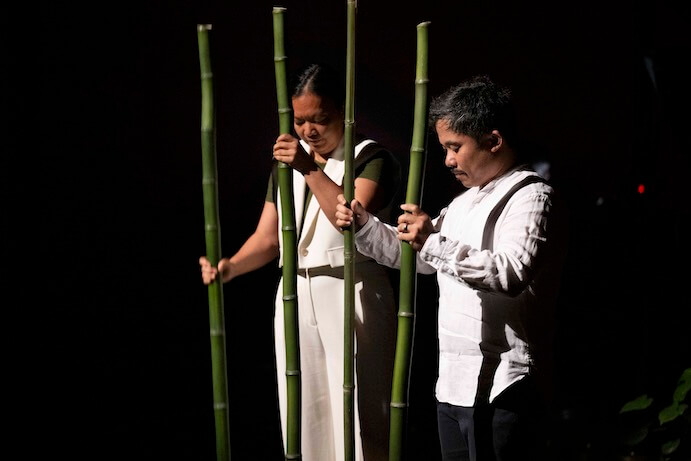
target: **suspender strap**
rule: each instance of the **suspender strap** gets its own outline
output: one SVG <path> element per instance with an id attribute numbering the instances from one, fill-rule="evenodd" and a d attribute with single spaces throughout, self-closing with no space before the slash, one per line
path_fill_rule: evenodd
<path id="1" fill-rule="evenodd" d="M 484 230 L 481 249 L 487 249 L 492 250 L 493 245 L 494 231 L 498 218 L 508 202 L 515 192 L 527 185 L 538 182 L 546 183 L 547 181 L 543 178 L 537 175 L 531 175 L 514 185 L 499 201 L 492 210 L 488 216 Z"/>

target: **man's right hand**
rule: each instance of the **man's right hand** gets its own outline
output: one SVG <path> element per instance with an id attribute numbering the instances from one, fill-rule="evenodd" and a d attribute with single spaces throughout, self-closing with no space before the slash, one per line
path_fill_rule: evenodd
<path id="1" fill-rule="evenodd" d="M 352 224 L 354 216 L 355 218 L 356 227 L 359 228 L 365 225 L 369 218 L 369 214 L 355 198 L 351 202 L 350 207 L 348 207 L 347 202 L 343 194 L 339 194 L 337 198 L 338 202 L 335 213 L 336 219 L 336 224 L 342 229 L 349 228 Z"/>
<path id="2" fill-rule="evenodd" d="M 231 270 L 231 263 L 229 258 L 221 258 L 218 264 L 218 267 L 213 267 L 208 259 L 204 256 L 199 258 L 199 262 L 201 269 L 203 284 L 208 285 L 214 282 L 219 273 L 222 275 L 222 281 L 225 282 L 229 281 L 232 277 Z"/>

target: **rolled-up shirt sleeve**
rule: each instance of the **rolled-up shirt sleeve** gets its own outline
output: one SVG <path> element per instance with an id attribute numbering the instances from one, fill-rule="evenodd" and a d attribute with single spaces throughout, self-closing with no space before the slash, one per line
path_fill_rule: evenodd
<path id="1" fill-rule="evenodd" d="M 382 222 L 375 216 L 370 214 L 368 220 L 365 225 L 356 232 L 355 237 L 355 242 L 357 251 L 364 255 L 372 258 L 381 264 L 391 268 L 400 269 L 401 241 L 397 239 L 398 232 L 397 228 L 388 224 Z M 425 274 L 429 274 L 433 273 L 437 270 L 422 260 L 418 253 L 417 258 L 416 271 Z"/>
<path id="2" fill-rule="evenodd" d="M 495 243 L 495 251 L 473 248 L 462 241 L 445 236 L 443 232 L 430 235 L 421 250 L 419 256 L 427 264 L 434 267 L 438 272 L 481 291 L 492 292 L 499 295 L 516 296 L 524 290 L 532 279 L 531 273 L 540 262 L 541 250 L 546 240 L 546 215 L 550 209 L 548 197 L 542 194 L 523 195 L 524 196 L 512 202 L 502 222 L 497 225 L 501 228 Z"/>

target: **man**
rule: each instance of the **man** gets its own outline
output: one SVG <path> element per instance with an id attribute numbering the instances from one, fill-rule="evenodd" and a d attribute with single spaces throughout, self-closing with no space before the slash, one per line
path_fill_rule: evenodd
<path id="1" fill-rule="evenodd" d="M 515 123 L 509 90 L 499 87 L 484 75 L 460 83 L 431 102 L 428 123 L 434 128 L 445 153 L 445 164 L 466 189 L 433 219 L 415 204 L 403 204 L 397 227 L 385 224 L 369 213 L 354 199 L 349 208 L 341 194 L 336 213 L 336 224 L 344 228 L 356 222 L 356 244 L 358 251 L 390 267 L 399 267 L 401 241 L 417 250 L 417 272 L 430 274 L 436 272 L 439 290 L 438 311 L 439 368 L 435 392 L 440 442 L 443 460 L 540 460 L 540 418 L 543 414 L 542 380 L 536 378 L 552 330 L 549 324 L 556 299 L 566 248 L 566 228 L 563 211 L 552 187 L 521 161 L 517 147 Z"/>

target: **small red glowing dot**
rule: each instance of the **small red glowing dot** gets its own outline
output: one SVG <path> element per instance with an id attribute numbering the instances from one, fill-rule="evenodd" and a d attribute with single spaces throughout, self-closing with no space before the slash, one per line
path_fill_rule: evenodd
<path id="1" fill-rule="evenodd" d="M 645 188 L 644 184 L 639 184 L 637 188 L 637 190 L 639 194 L 643 194 L 645 192 Z"/>

